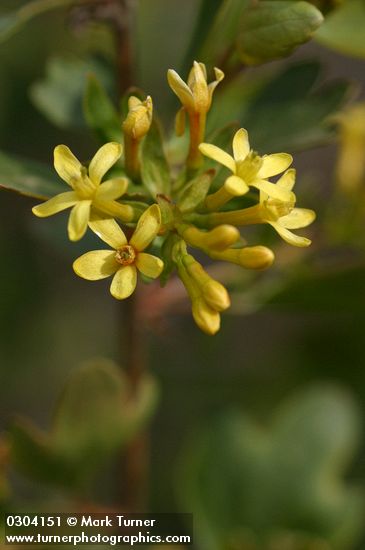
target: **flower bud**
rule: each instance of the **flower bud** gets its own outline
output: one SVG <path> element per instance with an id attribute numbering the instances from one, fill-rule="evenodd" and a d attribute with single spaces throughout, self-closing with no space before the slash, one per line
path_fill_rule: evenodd
<path id="1" fill-rule="evenodd" d="M 208 305 L 214 309 L 219 312 L 223 311 L 230 307 L 231 304 L 229 295 L 226 289 L 222 284 L 212 279 L 206 283 L 202 289 L 204 298 Z"/>
<path id="2" fill-rule="evenodd" d="M 203 249 L 210 248 L 219 251 L 227 249 L 239 240 L 240 236 L 239 231 L 235 226 L 227 225 L 220 225 L 209 231 L 202 231 L 193 226 L 188 226 L 181 234 L 186 241 L 193 246 Z"/>
<path id="3" fill-rule="evenodd" d="M 271 266 L 275 257 L 273 252 L 268 248 L 264 246 L 254 246 L 252 247 L 246 247 L 239 249 L 228 249 L 222 252 L 208 251 L 209 256 L 214 259 L 226 261 L 236 264 L 249 269 L 265 269 Z"/>
<path id="4" fill-rule="evenodd" d="M 192 314 L 195 321 L 199 328 L 204 332 L 210 335 L 214 335 L 219 330 L 220 326 L 220 316 L 218 312 L 210 307 L 205 301 L 202 297 L 193 300 L 192 305 Z"/>
<path id="5" fill-rule="evenodd" d="M 151 125 L 153 109 L 152 99 L 149 95 L 144 102 L 134 96 L 129 97 L 128 106 L 129 110 L 127 116 L 123 123 L 123 129 L 126 134 L 134 139 L 139 140 L 143 138 L 148 132 Z"/>
<path id="6" fill-rule="evenodd" d="M 220 311 L 227 309 L 230 305 L 230 299 L 227 291 L 223 285 L 217 281 L 215 281 L 193 257 L 193 256 L 186 254 L 182 260 L 188 274 L 193 280 L 195 284 L 199 289 L 202 296 L 209 306 L 213 309 Z"/>

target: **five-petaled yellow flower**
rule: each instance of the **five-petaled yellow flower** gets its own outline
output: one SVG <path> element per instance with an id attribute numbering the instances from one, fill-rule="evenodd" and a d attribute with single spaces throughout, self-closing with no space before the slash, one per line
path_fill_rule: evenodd
<path id="1" fill-rule="evenodd" d="M 292 192 L 268 181 L 268 178 L 278 175 L 289 167 L 293 160 L 290 154 L 284 153 L 279 153 L 261 156 L 250 149 L 247 131 L 243 128 L 237 131 L 233 139 L 233 157 L 213 144 L 203 143 L 199 146 L 201 153 L 227 167 L 234 174 L 226 180 L 227 191 L 233 196 L 243 195 L 248 191 L 250 186 L 258 189 L 264 192 L 269 196 L 280 200 L 289 201 L 292 199 Z"/>
<path id="2" fill-rule="evenodd" d="M 260 214 L 262 221 L 270 224 L 285 241 L 292 245 L 300 247 L 305 247 L 311 245 L 311 240 L 305 237 L 299 236 L 294 234 L 290 229 L 298 229 L 306 227 L 312 223 L 315 219 L 316 215 L 314 211 L 309 209 L 295 207 L 296 196 L 293 194 L 295 200 L 287 202 L 271 198 L 265 192 L 260 191 Z M 296 173 L 294 169 L 290 169 L 278 180 L 276 185 L 280 188 L 290 191 L 293 189 L 295 182 L 295 175 Z"/>
<path id="3" fill-rule="evenodd" d="M 296 171 L 293 169 L 289 169 L 280 177 L 276 184 L 277 188 L 291 193 L 291 199 L 286 201 L 271 197 L 263 191 L 260 191 L 260 202 L 254 206 L 240 210 L 214 213 L 212 215 L 217 221 L 240 226 L 245 226 L 253 224 L 270 224 L 285 241 L 294 246 L 303 247 L 309 246 L 311 243 L 310 239 L 292 233 L 291 229 L 297 229 L 306 227 L 314 221 L 316 216 L 314 211 L 309 209 L 295 207 L 296 197 L 292 190 L 294 186 Z"/>
<path id="4" fill-rule="evenodd" d="M 91 160 L 88 170 L 80 163 L 67 146 L 63 145 L 57 146 L 54 151 L 54 166 L 59 176 L 71 187 L 72 191 L 62 193 L 39 205 L 35 206 L 32 210 L 37 217 L 47 217 L 69 208 L 72 208 L 69 218 L 68 227 L 69 240 L 76 241 L 83 237 L 87 229 L 91 211 L 109 217 L 116 217 L 125 222 L 131 222 L 134 214 L 131 206 L 119 203 L 117 199 L 125 193 L 128 183 L 126 179 L 121 177 L 111 179 L 101 183 L 103 177 L 122 155 L 122 148 L 119 143 L 111 142 L 102 146 Z"/>
<path id="5" fill-rule="evenodd" d="M 137 270 L 149 278 L 156 278 L 161 274 L 163 267 L 163 261 L 156 256 L 143 252 L 158 234 L 161 224 L 161 213 L 158 205 L 154 204 L 147 209 L 140 218 L 129 242 L 122 230 L 115 220 L 107 219 L 94 220 L 89 223 L 90 228 L 105 242 L 114 249 L 91 251 L 81 256 L 74 262 L 73 267 L 76 274 L 88 280 L 99 280 L 114 275 L 110 289 L 111 294 L 118 299 L 124 299 L 128 297 L 134 292 L 137 281 Z"/>

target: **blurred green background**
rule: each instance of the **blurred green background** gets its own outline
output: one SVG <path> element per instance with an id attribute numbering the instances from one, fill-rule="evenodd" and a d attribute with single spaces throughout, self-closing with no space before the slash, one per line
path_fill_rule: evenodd
<path id="1" fill-rule="evenodd" d="M 314 405 L 302 413 L 315 433 L 321 414 L 315 417 L 316 399 L 329 397 L 328 420 L 322 434 L 347 432 L 342 443 L 350 455 L 343 465 L 346 481 L 364 492 L 365 470 L 364 410 L 365 396 L 365 350 L 363 342 L 365 319 L 365 262 L 353 257 L 353 244 L 342 243 L 317 253 L 315 246 L 309 269 L 305 262 L 291 271 L 288 286 L 268 293 L 271 297 L 249 296 L 247 288 L 231 313 L 224 315 L 221 332 L 212 339 L 200 333 L 187 311 L 167 314 L 161 322 L 151 323 L 146 330 L 152 371 L 160 384 L 160 402 L 151 427 L 151 511 L 188 511 L 204 509 L 205 499 L 245 510 L 241 495 L 229 492 L 226 485 L 239 486 L 233 475 L 239 450 L 228 447 L 242 436 L 243 445 L 255 447 L 256 435 L 245 423 L 247 415 L 269 430 L 281 401 L 293 397 L 299 408 L 307 388 L 314 388 Z M 30 213 L 35 200 L 3 191 L 0 196 L 0 406 L 1 428 L 6 430 L 15 414 L 30 417 L 40 428 L 48 429 L 56 398 L 77 364 L 94 357 L 106 357 L 119 361 L 123 327 L 118 326 L 122 306 L 107 293 L 107 283 L 89 284 L 75 276 L 69 264 L 80 252 L 79 244 L 69 243 L 66 249 L 64 218 L 39 220 Z M 51 164 L 54 145 L 65 143 L 82 158 L 88 158 L 98 145 L 81 121 L 74 129 L 56 127 L 34 106 L 35 84 L 43 79 L 51 57 L 90 59 L 91 53 L 105 67 L 114 65 L 113 41 L 104 27 L 77 24 L 76 15 L 62 10 L 40 15 L 0 47 L 0 150 Z M 139 45 L 134 78 L 137 84 L 153 96 L 155 107 L 171 123 L 176 104 L 165 82 L 167 68 L 181 69 L 200 2 L 193 0 L 140 0 L 135 39 Z M 311 209 L 326 202 L 333 188 L 337 143 L 293 152 L 299 178 L 297 191 Z M 364 61 L 341 55 L 313 42 L 299 49 L 292 57 L 248 72 L 261 79 L 304 59 L 323 63 L 323 82 L 346 78 L 354 84 L 358 100 L 362 97 L 365 80 Z M 38 501 L 51 496 L 52 490 L 13 473 L 12 480 L 20 503 Z M 113 476 L 105 470 L 96 491 L 104 504 L 115 501 Z M 291 440 L 302 460 L 308 452 L 308 463 L 313 457 L 308 433 Z M 190 446 L 205 439 L 206 458 L 196 457 Z M 226 548 L 249 549 L 257 546 L 244 546 L 239 533 L 236 540 L 226 542 Z M 319 218 L 312 240 L 320 239 L 324 221 Z M 356 543 L 339 547 L 363 549 L 365 543 L 355 536 Z M 262 129 L 275 144 L 275 126 Z M 2 1 L 0 7 L 5 12 L 16 3 Z M 248 465 L 244 471 L 250 480 L 257 478 Z M 294 548 L 288 542 L 278 542 L 278 549 Z M 202 516 L 215 517 L 217 510 L 205 510 Z M 279 469 L 273 476 L 282 477 L 288 469 Z M 252 492 L 258 495 L 262 489 L 258 481 Z M 282 256 L 280 269 L 285 269 L 286 256 Z M 348 502 L 358 512 L 363 506 Z M 300 469 L 291 475 L 301 478 Z M 283 494 L 285 486 L 274 489 Z M 312 545 L 313 550 L 328 547 Z M 299 530 L 293 518 L 293 530 Z M 336 454 L 329 444 L 329 454 Z"/>

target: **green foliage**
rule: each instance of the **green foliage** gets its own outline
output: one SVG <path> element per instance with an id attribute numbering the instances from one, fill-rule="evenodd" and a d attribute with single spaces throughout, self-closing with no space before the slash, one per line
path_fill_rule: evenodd
<path id="1" fill-rule="evenodd" d="M 76 370 L 71 377 L 62 395 L 49 434 L 44 433 L 27 421 L 20 419 L 11 427 L 10 434 L 12 453 L 12 461 L 18 469 L 35 480 L 67 486 L 82 486 L 92 478 L 96 470 L 105 460 L 122 447 L 145 425 L 155 408 L 157 393 L 154 381 L 149 377 L 142 379 L 134 397 L 127 381 L 121 370 L 114 363 L 104 360 L 99 360 L 83 366 Z"/>
<path id="2" fill-rule="evenodd" d="M 141 152 L 141 177 L 144 185 L 154 199 L 157 194 L 169 194 L 171 185 L 170 168 L 164 152 L 162 132 L 159 123 L 154 119 L 147 135 L 143 140 Z"/>
<path id="3" fill-rule="evenodd" d="M 109 128 L 106 124 L 111 116 L 107 110 L 105 115 L 107 99 L 106 94 L 102 88 L 104 86 L 109 89 L 113 86 L 110 72 L 101 60 L 91 57 L 84 59 L 57 56 L 50 59 L 47 64 L 45 77 L 33 84 L 30 90 L 31 99 L 37 108 L 55 125 L 61 128 L 79 128 L 84 126 L 85 122 L 82 113 L 82 104 L 85 87 L 85 80 L 90 74 L 94 74 L 94 79 L 100 81 L 89 85 L 87 91 L 87 113 L 93 109 L 93 119 L 99 120 L 104 113 L 105 129 Z M 95 123 L 90 125 L 94 127 Z"/>
<path id="4" fill-rule="evenodd" d="M 313 147 L 327 142 L 334 134 L 333 128 L 327 123 L 327 118 L 342 106 L 349 93 L 349 83 L 342 81 L 332 81 L 320 87 L 314 86 L 321 73 L 321 65 L 317 62 L 301 62 L 290 66 L 275 76 L 263 86 L 253 98 L 242 118 L 242 125 L 248 129 L 253 148 L 260 150 L 275 151 L 286 150 L 293 151 Z"/>
<path id="5" fill-rule="evenodd" d="M 325 22 L 316 34 L 315 37 L 320 43 L 341 53 L 356 57 L 365 58 L 365 41 L 364 37 L 365 19 L 365 4 L 363 0 L 346 0 L 331 13 L 326 18 Z"/>
<path id="6" fill-rule="evenodd" d="M 310 3 L 303 1 L 296 2 L 288 1 L 267 0 L 258 2 L 254 5 L 247 7 L 242 14 L 242 18 L 237 39 L 238 52 L 241 60 L 246 64 L 254 65 L 289 55 L 298 46 L 310 40 L 313 34 L 322 23 L 323 17 L 320 11 Z"/>
<path id="7" fill-rule="evenodd" d="M 0 16 L 0 43 L 9 39 L 17 32 L 21 30 L 26 23 L 35 17 L 50 10 L 69 6 L 74 0 L 31 0 L 17 10 Z"/>
<path id="8" fill-rule="evenodd" d="M 198 57 L 211 64 L 218 64 L 220 59 L 225 56 L 225 53 L 230 50 L 231 46 L 235 39 L 238 31 L 241 15 L 248 2 L 247 0 L 223 0 L 202 46 L 199 52 Z"/>
<path id="9" fill-rule="evenodd" d="M 303 391 L 280 405 L 265 430 L 244 414 L 236 412 L 224 415 L 199 437 L 184 459 L 178 488 L 184 506 L 194 511 L 196 533 L 202 548 L 216 549 L 242 547 L 252 540 L 258 543 L 253 548 L 269 548 L 268 544 L 282 531 L 303 533 L 310 537 L 326 539 L 334 549 L 348 549 L 356 540 L 361 529 L 364 506 L 364 496 L 360 490 L 344 485 L 343 474 L 352 458 L 359 439 L 359 411 L 349 396 L 336 388 L 320 385 Z"/>
<path id="10" fill-rule="evenodd" d="M 62 191 L 62 187 L 52 167 L 48 166 L 29 160 L 24 160 L 6 153 L 0 152 L 0 188 L 11 190 L 23 195 L 33 197 L 40 199 L 47 199 Z M 67 190 L 65 185 L 65 191 Z"/>
<path id="11" fill-rule="evenodd" d="M 365 267 L 362 261 L 354 265 L 346 265 L 345 260 L 339 265 L 317 267 L 308 265 L 306 270 L 296 269 L 287 277 L 283 279 L 281 287 L 268 299 L 268 306 L 284 310 L 319 311 L 337 313 L 341 312 L 362 313 L 365 308 L 365 296 L 363 290 L 365 275 Z"/>
<path id="12" fill-rule="evenodd" d="M 85 118 L 89 126 L 96 134 L 102 143 L 113 141 L 122 142 L 123 138 L 122 133 L 122 120 L 120 115 L 107 94 L 101 83 L 95 75 L 90 75 L 88 81 L 83 101 Z"/>
<path id="13" fill-rule="evenodd" d="M 223 4 L 228 4 L 223 0 L 202 0 L 196 24 L 191 38 L 190 45 L 186 54 L 183 73 L 187 73 L 189 71 L 191 64 L 191 60 L 198 56 L 197 55 L 205 40 L 209 32 L 217 13 Z M 237 7 L 238 3 L 236 3 Z"/>

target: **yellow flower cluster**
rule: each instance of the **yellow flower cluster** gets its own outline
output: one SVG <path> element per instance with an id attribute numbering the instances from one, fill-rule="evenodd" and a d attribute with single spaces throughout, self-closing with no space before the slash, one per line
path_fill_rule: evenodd
<path id="1" fill-rule="evenodd" d="M 152 99 L 148 96 L 144 101 L 132 95 L 128 101 L 129 112 L 121 125 L 124 136 L 123 166 L 120 162 L 123 150 L 122 145 L 114 142 L 103 145 L 85 168 L 65 145 L 57 146 L 54 153 L 54 165 L 59 176 L 71 187 L 71 191 L 64 192 L 33 208 L 34 215 L 46 217 L 71 207 L 68 225 L 69 238 L 74 241 L 82 238 L 88 227 L 111 248 L 88 252 L 76 260 L 73 265 L 76 274 L 88 280 L 98 280 L 112 276 L 110 291 L 116 299 L 124 299 L 130 296 L 136 288 L 138 271 L 148 279 L 157 279 L 162 273 L 166 279 L 174 266 L 191 300 L 194 320 L 204 332 L 214 335 L 220 328 L 220 313 L 230 307 L 230 298 L 224 286 L 213 279 L 189 251 L 190 247 L 201 249 L 211 259 L 233 263 L 248 269 L 265 269 L 274 262 L 274 252 L 263 245 L 247 246 L 237 227 L 259 224 L 270 224 L 287 243 L 300 247 L 309 246 L 310 239 L 294 234 L 292 230 L 308 226 L 315 218 L 314 211 L 296 207 L 296 197 L 294 193 L 295 171 L 291 166 L 293 159 L 288 153 L 278 153 L 261 156 L 250 148 L 247 131 L 241 127 L 233 136 L 233 156 L 214 144 L 205 142 L 206 117 L 212 105 L 213 93 L 225 75 L 215 67 L 215 80 L 208 84 L 206 68 L 202 63 L 194 62 L 186 84 L 174 70 L 168 70 L 168 82 L 182 104 L 177 116 L 175 127 L 178 135 L 185 133 L 185 116 L 189 118 L 190 148 L 184 165 L 173 169 L 181 168 L 175 183 L 171 180 L 171 193 L 150 197 L 145 187 L 141 171 L 143 144 L 153 122 Z M 205 169 L 204 162 L 207 157 L 228 171 L 222 180 L 215 181 L 216 169 Z M 139 188 L 145 202 L 137 202 L 127 193 L 130 183 Z M 153 243 L 157 256 L 144 251 Z M 101 181 L 112 168 L 116 175 Z M 153 166 L 154 171 L 158 169 L 158 158 Z M 124 232 L 120 224 L 127 226 Z"/>

